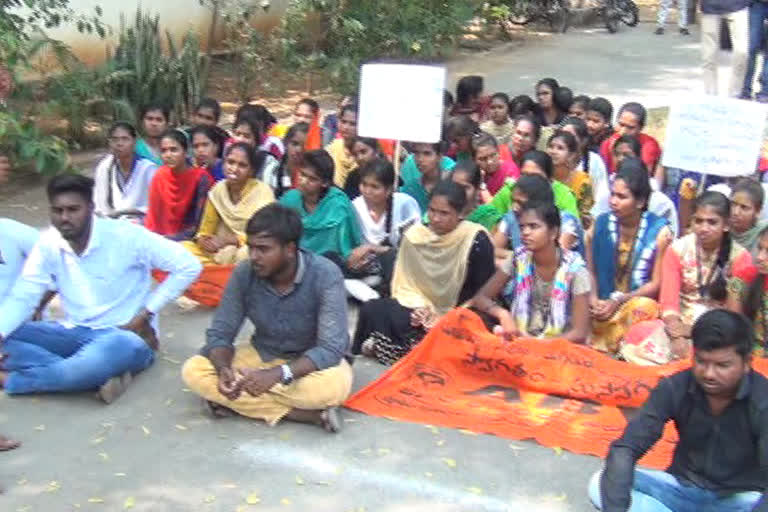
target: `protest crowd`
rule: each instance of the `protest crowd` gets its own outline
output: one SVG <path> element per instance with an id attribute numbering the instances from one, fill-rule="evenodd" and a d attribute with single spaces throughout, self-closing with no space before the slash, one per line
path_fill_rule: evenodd
<path id="1" fill-rule="evenodd" d="M 371 357 L 388 366 L 403 359 L 458 306 L 474 313 L 505 344 L 519 339 L 568 340 L 629 366 L 661 366 L 691 359 L 693 366 L 661 380 L 608 453 L 605 469 L 588 484 L 594 506 L 610 511 L 768 510 L 768 382 L 750 363 L 768 353 L 768 217 L 766 162 L 754 155 L 755 165 L 726 178 L 662 165 L 664 147 L 644 130 L 649 114 L 638 101 L 615 106 L 605 98 L 578 95 L 552 78 L 540 79 L 529 95 L 486 94 L 481 76 L 463 76 L 454 92 L 444 91 L 442 139 L 432 143 L 385 140 L 359 136 L 357 98 L 343 97 L 335 113 L 322 117 L 318 103 L 309 97 L 296 103 L 290 123 L 281 124 L 260 104 L 242 104 L 229 131 L 220 127 L 220 103 L 207 97 L 197 107 L 193 126 L 173 127 L 165 105 L 145 105 L 138 126 L 118 121 L 108 131 L 109 152 L 96 166 L 94 179 L 73 174 L 55 176 L 46 186 L 52 227 L 41 232 L 9 219 L 0 219 L 0 385 L 8 395 L 96 390 L 103 401 L 111 404 L 155 358 L 159 311 L 214 270 L 225 277 L 201 350 L 184 363 L 181 377 L 214 418 L 238 414 L 274 425 L 283 420 L 315 424 L 333 434 L 343 427 L 340 409 L 352 390 L 354 360 Z M 637 461 L 655 444 L 670 419 L 681 436 L 668 471 L 635 468 Z M 66 313 L 66 321 L 44 321 L 46 306 L 55 295 Z M 250 342 L 234 343 L 246 318 L 255 327 Z M 348 304 L 360 306 L 353 336 L 348 335 Z M 12 162 L 0 155 L 0 178 L 7 178 Z M 15 448 L 19 443 L 0 436 L 0 451 Z"/>

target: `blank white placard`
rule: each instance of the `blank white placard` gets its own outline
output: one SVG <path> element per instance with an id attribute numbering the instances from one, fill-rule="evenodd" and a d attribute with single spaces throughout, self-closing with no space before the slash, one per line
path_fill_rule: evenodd
<path id="1" fill-rule="evenodd" d="M 419 65 L 395 64 L 364 64 L 361 69 L 361 78 L 359 98 L 358 132 L 359 136 L 418 142 L 436 142 L 440 140 L 443 108 L 443 94 L 445 83 L 446 71 L 444 67 Z"/>

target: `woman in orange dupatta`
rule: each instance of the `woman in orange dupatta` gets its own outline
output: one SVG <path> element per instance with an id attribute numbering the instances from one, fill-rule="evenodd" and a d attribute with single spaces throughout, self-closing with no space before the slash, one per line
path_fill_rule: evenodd
<path id="1" fill-rule="evenodd" d="M 145 227 L 151 231 L 177 241 L 192 239 L 198 227 L 212 180 L 208 172 L 202 168 L 189 166 L 186 159 L 188 151 L 188 141 L 183 133 L 174 129 L 165 133 L 161 140 L 161 154 L 164 165 L 157 170 L 150 187 L 148 212 L 145 221 Z"/>

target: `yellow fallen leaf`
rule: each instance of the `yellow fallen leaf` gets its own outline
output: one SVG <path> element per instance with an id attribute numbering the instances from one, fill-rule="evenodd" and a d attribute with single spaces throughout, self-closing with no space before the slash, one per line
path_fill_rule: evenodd
<path id="1" fill-rule="evenodd" d="M 281 440 L 287 441 L 291 439 L 292 438 L 292 434 L 287 432 L 284 432 L 280 434 L 279 433 L 278 438 Z"/>
<path id="2" fill-rule="evenodd" d="M 229 484 L 224 484 L 221 486 L 227 489 L 233 489 L 237 488 L 237 484 L 231 483 L 227 483 Z"/>
<path id="3" fill-rule="evenodd" d="M 98 455 L 105 461 L 108 461 L 110 457 L 109 456 L 108 454 L 104 452 L 100 452 Z"/>
<path id="4" fill-rule="evenodd" d="M 106 439 L 103 437 L 99 437 L 92 439 L 91 442 L 92 445 L 97 445 L 103 442 Z"/>
<path id="5" fill-rule="evenodd" d="M 513 444 L 509 444 L 509 448 L 516 451 L 524 450 L 527 448 Z"/>
<path id="6" fill-rule="evenodd" d="M 434 475 L 430 472 L 425 472 L 424 475 L 428 478 L 432 478 L 433 476 Z"/>
<path id="7" fill-rule="evenodd" d="M 477 436 L 480 435 L 476 432 L 464 429 L 460 429 L 459 432 L 462 434 L 470 436 Z"/>
<path id="8" fill-rule="evenodd" d="M 296 474 L 295 480 L 297 485 L 305 485 L 305 482 L 301 476 L 297 475 Z"/>
<path id="9" fill-rule="evenodd" d="M 204 498 L 204 502 L 207 503 L 213 503 L 215 500 L 216 502 L 216 496 L 212 495 L 208 495 Z"/>
<path id="10" fill-rule="evenodd" d="M 17 481 L 17 485 L 24 485 L 28 483 L 28 480 L 26 478 L 22 478 Z"/>
<path id="11" fill-rule="evenodd" d="M 346 423 L 355 423 L 359 420 L 352 418 L 345 418 L 344 421 Z"/>
<path id="12" fill-rule="evenodd" d="M 557 446 L 553 447 L 553 449 L 558 457 L 563 455 L 563 450 L 561 447 Z"/>
<path id="13" fill-rule="evenodd" d="M 366 512 L 366 508 L 364 507 L 359 507 L 357 510 L 357 512 Z"/>
<path id="14" fill-rule="evenodd" d="M 282 500 L 281 498 L 281 504 L 288 506 L 292 504 L 292 502 L 291 500 L 287 498 L 283 498 Z"/>
<path id="15" fill-rule="evenodd" d="M 113 474 L 115 475 L 113 476 L 119 477 L 123 477 L 127 476 L 127 474 L 123 472 L 118 472 Z"/>
<path id="16" fill-rule="evenodd" d="M 257 504 L 261 502 L 261 500 L 257 493 L 252 493 L 247 496 L 246 501 L 247 504 L 252 505 Z"/>
<path id="17" fill-rule="evenodd" d="M 30 506 L 21 506 L 23 507 L 18 507 L 16 510 L 16 512 L 28 512 L 32 509 L 31 508 Z"/>
<path id="18" fill-rule="evenodd" d="M 247 506 L 245 505 L 238 505 L 235 510 L 235 512 L 246 512 L 247 508 Z"/>
<path id="19" fill-rule="evenodd" d="M 41 424 L 41 425 L 36 426 L 35 425 L 34 430 L 39 431 L 44 431 L 46 429 L 45 425 Z"/>
<path id="20" fill-rule="evenodd" d="M 426 428 L 431 431 L 434 435 L 438 435 L 439 433 L 439 429 L 436 427 L 432 425 L 425 425 L 425 429 Z"/>
<path id="21" fill-rule="evenodd" d="M 188 388 L 182 388 L 182 392 L 188 393 L 192 391 Z"/>
<path id="22" fill-rule="evenodd" d="M 452 468 L 453 468 L 457 467 L 457 463 L 454 459 L 450 458 L 442 458 L 441 460 L 448 466 Z"/>
<path id="23" fill-rule="evenodd" d="M 171 398 L 170 398 L 165 401 L 165 406 L 169 406 L 173 403 L 173 399 Z"/>
<path id="24" fill-rule="evenodd" d="M 135 505 L 135 500 L 133 497 L 129 497 L 125 500 L 123 508 L 127 510 L 133 508 Z"/>
<path id="25" fill-rule="evenodd" d="M 563 492 L 559 495 L 554 497 L 553 500 L 556 501 L 566 501 L 567 499 L 567 494 Z"/>
<path id="26" fill-rule="evenodd" d="M 58 491 L 61 487 L 60 483 L 57 481 L 50 481 L 48 485 L 46 492 L 53 492 Z"/>
<path id="27" fill-rule="evenodd" d="M 483 490 L 482 488 L 471 486 L 472 487 L 467 487 L 466 490 L 471 493 L 477 495 L 482 495 L 484 491 Z"/>
<path id="28" fill-rule="evenodd" d="M 146 426 L 142 425 L 141 427 L 143 432 L 145 436 L 149 436 L 151 432 Z"/>
<path id="29" fill-rule="evenodd" d="M 445 440 L 441 439 L 436 442 L 437 447 L 438 446 L 443 446 L 445 444 Z"/>
<path id="30" fill-rule="evenodd" d="M 361 450 L 359 453 L 363 455 L 368 455 L 372 454 L 372 449 L 368 448 Z"/>
<path id="31" fill-rule="evenodd" d="M 173 332 L 169 332 L 167 333 L 166 334 L 166 338 L 172 339 L 175 335 L 175 333 Z"/>
<path id="32" fill-rule="evenodd" d="M 170 357 L 165 356 L 161 358 L 170 363 L 179 365 L 180 363 L 181 365 L 181 361 L 174 359 Z"/>
<path id="33" fill-rule="evenodd" d="M 377 450 L 379 455 L 386 455 L 391 453 L 391 450 L 387 448 L 380 448 Z"/>
<path id="34" fill-rule="evenodd" d="M 102 498 L 98 497 L 92 497 L 88 499 L 89 504 L 90 503 L 104 503 L 104 501 Z"/>
<path id="35" fill-rule="evenodd" d="M 188 428 L 186 426 L 178 424 L 176 424 L 175 427 L 176 429 L 184 431 L 188 430 Z"/>

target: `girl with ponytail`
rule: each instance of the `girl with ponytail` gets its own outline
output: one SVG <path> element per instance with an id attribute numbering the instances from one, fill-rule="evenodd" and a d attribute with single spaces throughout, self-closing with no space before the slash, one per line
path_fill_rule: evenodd
<path id="1" fill-rule="evenodd" d="M 670 360 L 689 357 L 691 345 L 691 326 L 702 314 L 712 309 L 733 305 L 738 298 L 740 278 L 734 276 L 751 265 L 752 260 L 748 251 L 732 240 L 729 229 L 730 203 L 726 196 L 719 192 L 707 191 L 695 200 L 691 233 L 673 242 L 663 257 L 660 297 L 662 332 L 644 332 L 651 337 L 645 340 L 627 339 L 629 350 L 621 353 L 630 361 L 649 363 L 665 363 Z M 633 329 L 637 334 L 644 331 Z"/>

